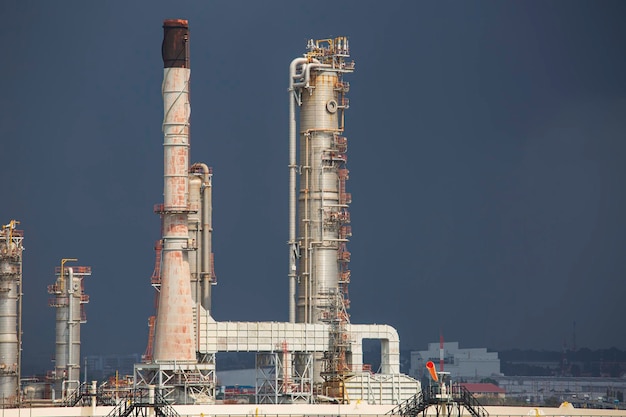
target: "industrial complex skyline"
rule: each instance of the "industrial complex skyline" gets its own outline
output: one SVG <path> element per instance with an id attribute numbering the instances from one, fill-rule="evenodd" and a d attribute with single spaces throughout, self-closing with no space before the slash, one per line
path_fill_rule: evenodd
<path id="1" fill-rule="evenodd" d="M 93 269 L 83 284 L 90 297 L 81 334 L 82 355 L 143 352 L 148 338 L 148 317 L 154 313 L 150 276 L 154 267 L 154 243 L 160 236 L 160 222 L 152 207 L 163 200 L 162 66 L 159 42 L 163 18 L 188 18 L 193 36 L 191 58 L 191 163 L 202 161 L 213 167 L 213 248 L 218 286 L 213 288 L 212 314 L 218 321 L 288 321 L 288 63 L 302 52 L 308 39 L 348 35 L 357 70 L 349 76 L 350 102 L 345 134 L 349 139 L 351 254 L 350 314 L 352 323 L 387 323 L 398 329 L 402 348 L 423 349 L 443 332 L 447 340 L 495 349 L 528 348 L 560 349 L 565 339 L 571 345 L 575 326 L 578 347 L 626 349 L 626 336 L 620 331 L 624 315 L 626 226 L 626 192 L 622 184 L 626 176 L 626 59 L 622 50 L 626 4 L 615 2 L 496 3 L 346 2 L 280 3 L 221 3 L 167 4 L 9 2 L 1 4 L 0 44 L 6 56 L 0 74 L 0 115 L 3 188 L 0 221 L 19 220 L 24 233 L 23 361 L 48 364 L 54 352 L 54 309 L 49 307 L 47 289 L 62 258 L 76 258 Z"/>

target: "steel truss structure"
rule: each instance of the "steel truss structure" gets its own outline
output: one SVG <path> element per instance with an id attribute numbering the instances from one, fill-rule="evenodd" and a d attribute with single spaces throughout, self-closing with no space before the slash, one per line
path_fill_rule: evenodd
<path id="1" fill-rule="evenodd" d="M 309 352 L 284 352 L 262 352 L 256 354 L 256 403 L 263 404 L 304 403 L 311 403 L 313 398 L 313 354 Z"/>
<path id="2" fill-rule="evenodd" d="M 214 403 L 216 382 L 215 369 L 215 355 L 207 355 L 205 363 L 187 363 L 174 361 L 146 364 L 142 363 L 134 365 L 134 389 L 149 389 L 152 385 L 167 401 L 178 404 L 207 404 Z"/>

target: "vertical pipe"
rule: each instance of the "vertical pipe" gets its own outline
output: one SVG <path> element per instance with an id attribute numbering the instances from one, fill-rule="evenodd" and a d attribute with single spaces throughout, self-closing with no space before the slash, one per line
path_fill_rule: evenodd
<path id="1" fill-rule="evenodd" d="M 18 317 L 17 340 L 17 351 L 18 349 L 17 362 L 18 369 L 17 373 L 16 394 L 18 398 L 18 407 L 21 406 L 21 398 L 22 400 L 20 381 L 21 383 L 21 377 L 22 341 L 22 312 L 23 306 L 22 302 L 23 298 L 23 279 L 22 275 L 23 271 L 22 250 L 20 243 L 19 254 L 19 267 L 18 290 Z"/>
<path id="2" fill-rule="evenodd" d="M 191 166 L 190 173 L 190 199 L 195 206 L 189 208 L 197 210 L 197 214 L 193 219 L 193 224 L 197 226 L 196 240 L 197 244 L 197 250 L 195 256 L 195 263 L 190 263 L 193 278 L 195 272 L 198 280 L 197 289 L 194 293 L 194 300 L 202 306 L 206 311 L 210 312 L 211 306 L 211 288 L 214 277 L 211 259 L 212 247 L 211 241 L 212 231 L 212 175 L 211 170 L 205 163 L 195 163 Z M 193 218 L 190 212 L 189 219 Z"/>
<path id="3" fill-rule="evenodd" d="M 74 313 L 73 309 L 74 305 L 73 301 L 74 289 L 73 278 L 74 280 L 73 272 L 73 268 L 69 267 L 68 270 L 67 289 L 68 309 L 68 315 L 66 324 L 67 328 L 67 361 L 66 368 L 67 380 L 72 380 L 72 352 L 74 324 Z M 65 398 L 65 391 L 63 394 L 63 398 Z"/>
<path id="4" fill-rule="evenodd" d="M 67 327 L 67 352 L 65 372 L 66 372 L 66 390 L 78 388 L 80 382 L 80 331 L 81 309 L 81 278 L 77 277 L 73 268 L 68 268 L 67 291 L 68 309 L 66 325 Z M 65 391 L 62 396 L 65 397 Z"/>
<path id="5" fill-rule="evenodd" d="M 71 355 L 67 355 L 70 362 L 68 364 L 68 378 L 72 388 L 77 388 L 80 384 L 80 369 L 81 325 L 81 311 L 82 283 L 82 278 L 79 273 L 78 277 L 75 271 L 70 267 L 70 283 L 72 291 L 71 298 L 73 298 L 72 303 L 72 308 L 70 311 L 71 328 L 70 326 L 71 342 Z"/>
<path id="6" fill-rule="evenodd" d="M 212 246 L 212 175 L 209 169 L 205 164 L 201 164 L 203 169 L 202 202 L 202 236 L 202 252 L 201 256 L 202 268 L 202 305 L 206 311 L 211 312 L 211 289 L 213 278 L 213 269 L 211 260 Z"/>
<path id="7" fill-rule="evenodd" d="M 290 63 L 289 80 L 289 180 L 289 239 L 288 243 L 289 247 L 289 270 L 288 274 L 289 280 L 289 322 L 294 323 L 296 320 L 296 264 L 298 253 L 296 238 L 296 178 L 297 174 L 296 147 L 296 119 L 295 110 L 297 94 L 294 88 L 294 79 L 298 66 L 302 66 L 307 62 L 307 58 L 296 58 Z"/>
<path id="8" fill-rule="evenodd" d="M 195 174 L 192 167 L 191 173 L 189 175 L 189 204 L 188 223 L 189 239 L 195 243 L 195 250 L 188 256 L 191 277 L 192 297 L 196 304 L 200 303 L 201 297 L 201 273 L 202 269 L 201 262 L 201 218 L 202 214 L 201 205 L 201 197 L 202 179 Z"/>
<path id="9" fill-rule="evenodd" d="M 22 377 L 22 297 L 24 294 L 22 278 L 23 267 L 22 260 L 22 245 L 20 241 L 19 252 L 19 276 L 17 284 L 18 286 L 18 293 L 17 295 L 18 299 L 17 304 L 18 308 L 17 313 L 17 378 L 15 391 L 15 395 L 17 395 L 18 407 L 20 407 L 22 403 L 22 396 L 20 393 L 21 389 L 20 385 L 20 381 Z"/>
<path id="10" fill-rule="evenodd" d="M 154 361 L 195 361 L 196 355 L 193 334 L 193 301 L 191 296 L 190 273 L 188 258 L 188 228 L 187 224 L 188 200 L 188 143 L 190 110 L 189 99 L 189 84 L 190 74 L 188 52 L 189 29 L 187 20 L 165 20 L 162 52 L 164 67 L 163 93 L 164 111 L 163 131 L 164 135 L 164 180 L 163 251 L 161 287 L 155 335 Z"/>
<path id="11" fill-rule="evenodd" d="M 68 333 L 69 331 L 68 325 L 69 317 L 69 299 L 67 291 L 68 285 L 65 285 L 65 270 L 67 269 L 62 266 L 60 270 L 59 278 L 57 280 L 57 291 L 55 295 L 56 318 L 55 353 L 55 379 L 56 377 L 55 389 L 56 395 L 62 398 L 63 379 L 67 378 L 66 371 L 68 362 L 68 358 L 67 354 L 68 350 L 67 342 L 69 337 Z"/>

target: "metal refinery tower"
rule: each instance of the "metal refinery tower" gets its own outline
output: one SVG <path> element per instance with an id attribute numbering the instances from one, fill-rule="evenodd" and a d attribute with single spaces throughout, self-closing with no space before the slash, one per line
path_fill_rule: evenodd
<path id="1" fill-rule="evenodd" d="M 19 389 L 21 353 L 22 278 L 23 231 L 15 229 L 19 221 L 11 220 L 7 225 L 3 225 L 0 231 L 0 395 L 4 403 L 19 400 Z"/>
<path id="2" fill-rule="evenodd" d="M 344 112 L 349 106 L 345 95 L 349 90 L 349 84 L 343 81 L 343 75 L 354 71 L 354 62 L 349 60 L 349 45 L 346 36 L 332 39 L 310 40 L 304 57 L 294 59 L 290 65 L 289 150 L 290 157 L 289 208 L 289 240 L 290 254 L 289 277 L 290 322 L 307 323 L 325 323 L 329 325 L 329 348 L 316 366 L 324 380 L 325 390 L 331 390 L 337 397 L 343 397 L 343 381 L 352 374 L 347 358 L 348 353 L 351 349 L 347 327 L 349 317 L 346 311 L 349 307 L 348 286 L 350 280 L 348 239 L 351 235 L 349 205 L 352 197 L 346 192 L 347 168 L 347 139 L 344 135 Z M 297 105 L 301 110 L 297 132 L 295 109 Z M 299 136 L 299 161 L 296 160 L 296 136 Z M 297 187 L 296 178 L 299 173 L 300 181 Z"/>
<path id="3" fill-rule="evenodd" d="M 84 293 L 84 278 L 91 275 L 91 267 L 80 266 L 65 267 L 66 262 L 73 262 L 77 259 L 62 259 L 60 267 L 56 267 L 55 272 L 57 278 L 55 284 L 48 285 L 48 293 L 54 296 L 49 301 L 49 306 L 56 309 L 56 331 L 55 366 L 53 375 L 55 395 L 61 398 L 65 398 L 74 390 L 80 386 L 80 325 L 86 323 L 86 317 L 83 305 L 89 302 L 89 296 Z"/>
<path id="4" fill-rule="evenodd" d="M 314 323 L 323 322 L 330 313 L 338 294 L 346 308 L 349 303 L 347 288 L 350 279 L 348 264 L 350 257 L 346 245 L 351 234 L 348 206 L 351 201 L 350 194 L 346 193 L 347 167 L 347 140 L 344 135 L 344 113 L 348 106 L 348 101 L 344 94 L 349 90 L 349 84 L 343 81 L 343 74 L 354 71 L 354 61 L 347 61 L 349 54 L 348 40 L 345 36 L 332 39 L 310 40 L 307 47 L 308 51 L 305 57 L 294 59 L 290 66 L 290 123 L 289 130 L 290 162 L 289 242 L 290 248 L 290 322 Z M 296 132 L 295 105 L 300 107 L 299 131 Z M 298 134 L 300 157 L 296 162 L 296 138 Z M 300 177 L 299 188 L 295 185 L 298 172 Z M 296 236 L 296 218 L 298 227 L 298 236 Z M 296 193 L 298 202 L 296 211 Z"/>

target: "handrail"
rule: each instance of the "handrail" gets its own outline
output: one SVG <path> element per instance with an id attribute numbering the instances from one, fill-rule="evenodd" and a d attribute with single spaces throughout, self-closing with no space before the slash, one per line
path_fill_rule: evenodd
<path id="1" fill-rule="evenodd" d="M 404 417 L 414 417 L 423 412 L 432 405 L 443 404 L 456 403 L 465 407 L 473 417 L 489 417 L 488 413 L 471 393 L 462 385 L 455 384 L 450 387 L 450 395 L 443 398 L 440 391 L 441 389 L 438 385 L 430 386 L 426 390 L 422 390 L 412 397 L 399 404 L 387 413 L 387 415 L 400 415 Z"/>
<path id="2" fill-rule="evenodd" d="M 119 401 L 117 405 L 106 417 L 127 417 L 136 409 L 141 409 L 145 410 L 152 408 L 157 416 L 164 417 L 179 417 L 179 415 L 169 402 L 158 392 L 154 392 L 154 401 L 151 402 L 144 390 L 134 390 Z M 145 412 L 136 415 L 148 415 Z"/>

